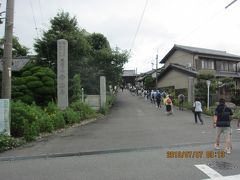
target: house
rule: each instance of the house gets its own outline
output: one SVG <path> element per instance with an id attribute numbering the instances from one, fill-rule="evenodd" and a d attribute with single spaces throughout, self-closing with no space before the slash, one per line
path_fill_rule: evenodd
<path id="1" fill-rule="evenodd" d="M 122 79 L 122 84 L 125 86 L 129 85 L 127 84 L 135 85 L 135 79 L 137 75 L 135 70 L 123 70 Z"/>
<path id="2" fill-rule="evenodd" d="M 29 62 L 31 57 L 27 56 L 26 57 L 22 57 L 14 58 L 12 60 L 12 68 L 11 70 L 13 73 L 19 71 Z M 2 77 L 3 65 L 3 61 L 4 60 L 0 59 L 0 92 L 1 94 L 2 86 Z"/>
<path id="3" fill-rule="evenodd" d="M 194 97 L 194 84 L 196 81 L 196 76 L 200 73 L 207 71 L 213 73 L 217 77 L 229 77 L 234 78 L 234 80 L 236 87 L 240 88 L 240 75 L 239 70 L 240 60 L 240 56 L 234 55 L 223 51 L 208 49 L 193 47 L 179 45 L 175 45 L 163 58 L 160 63 L 164 64 L 164 70 L 159 74 L 158 79 L 158 88 L 166 89 L 170 89 L 175 90 L 176 94 L 183 93 L 188 97 L 188 101 L 191 102 Z M 229 98 L 226 92 L 222 91 L 219 95 L 225 98 Z"/>
<path id="4" fill-rule="evenodd" d="M 30 61 L 30 57 L 19 57 L 17 58 L 13 58 L 12 61 L 12 71 L 19 71 Z M 2 72 L 3 68 L 3 61 L 4 60 L 0 59 L 0 72 Z"/>
<path id="5" fill-rule="evenodd" d="M 153 78 L 154 79 L 156 79 L 156 69 L 153 69 L 144 73 L 139 74 L 136 78 L 136 84 L 137 86 L 145 88 L 144 83 L 145 78 L 149 76 Z M 163 69 L 164 68 L 159 68 L 157 71 L 158 76 L 160 73 Z M 156 86 L 157 85 L 154 85 L 154 89 Z"/>

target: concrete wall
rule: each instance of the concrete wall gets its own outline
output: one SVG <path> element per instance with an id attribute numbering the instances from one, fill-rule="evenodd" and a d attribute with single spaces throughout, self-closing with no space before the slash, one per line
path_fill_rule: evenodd
<path id="1" fill-rule="evenodd" d="M 98 95 L 87 95 L 86 100 L 85 98 L 85 103 L 89 105 L 92 109 L 97 110 L 101 109 L 100 108 L 100 96 Z"/>
<path id="2" fill-rule="evenodd" d="M 165 76 L 161 78 L 158 82 L 158 88 L 166 87 L 171 86 L 175 86 L 175 89 L 179 89 L 188 88 L 188 76 L 185 74 L 175 70 L 171 70 L 164 75 Z"/>
<path id="3" fill-rule="evenodd" d="M 169 58 L 165 64 L 166 68 L 170 63 L 182 64 L 181 65 L 187 66 L 188 63 L 191 63 L 194 67 L 195 65 L 195 64 L 193 60 L 194 56 L 193 55 L 182 51 L 176 50 Z"/>

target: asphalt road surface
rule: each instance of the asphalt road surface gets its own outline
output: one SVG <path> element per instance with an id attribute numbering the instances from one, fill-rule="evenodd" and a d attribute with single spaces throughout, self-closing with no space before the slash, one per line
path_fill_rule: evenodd
<path id="1" fill-rule="evenodd" d="M 90 180 L 132 180 L 145 179 L 150 180 L 169 179 L 171 180 L 180 179 L 240 179 L 240 131 L 237 130 L 235 121 L 232 123 L 233 131 L 233 152 L 229 155 L 225 154 L 221 151 L 214 151 L 213 144 L 215 137 L 215 129 L 212 128 L 211 118 L 203 115 L 204 125 L 196 124 L 194 122 L 193 114 L 189 111 L 179 111 L 175 108 L 173 115 L 167 116 L 163 108 L 159 110 L 154 105 L 147 101 L 143 97 L 133 96 L 126 90 L 123 92 L 119 92 L 117 100 L 111 111 L 107 116 L 87 125 L 68 129 L 58 134 L 43 138 L 36 142 L 30 143 L 18 148 L 0 154 L 0 179 L 15 180 L 30 180 L 34 179 L 45 180 L 73 180 L 77 179 Z"/>

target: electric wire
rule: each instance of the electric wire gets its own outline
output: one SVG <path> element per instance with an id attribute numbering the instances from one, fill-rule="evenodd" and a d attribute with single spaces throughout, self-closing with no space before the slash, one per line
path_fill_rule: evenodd
<path id="1" fill-rule="evenodd" d="M 29 0 L 30 6 L 32 11 L 34 24 L 35 25 L 35 29 L 37 34 L 38 37 L 39 35 L 37 25 L 35 17 L 34 12 L 33 6 L 31 0 Z"/>
<path id="2" fill-rule="evenodd" d="M 143 19 L 145 13 L 148 3 L 149 0 L 146 0 L 145 3 L 144 8 L 141 14 L 140 19 L 138 24 L 137 29 L 134 35 L 131 47 L 129 51 L 129 54 L 131 54 L 131 52 L 134 46 L 136 39 L 137 36 L 139 32 Z"/>

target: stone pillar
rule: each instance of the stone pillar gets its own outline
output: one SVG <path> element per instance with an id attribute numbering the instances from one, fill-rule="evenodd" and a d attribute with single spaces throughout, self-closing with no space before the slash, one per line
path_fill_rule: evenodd
<path id="1" fill-rule="evenodd" d="M 191 103 L 194 101 L 194 78 L 192 77 L 188 77 L 188 102 Z"/>
<path id="2" fill-rule="evenodd" d="M 100 76 L 100 108 L 104 108 L 106 101 L 106 77 L 104 76 Z"/>
<path id="3" fill-rule="evenodd" d="M 61 39 L 57 41 L 57 97 L 58 107 L 62 110 L 66 109 L 66 106 L 67 108 L 69 103 L 68 98 L 68 44 L 67 40 Z"/>
<path id="4" fill-rule="evenodd" d="M 11 136 L 10 135 L 10 103 L 9 99 L 0 99 L 0 134 L 3 134 Z"/>

